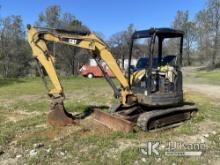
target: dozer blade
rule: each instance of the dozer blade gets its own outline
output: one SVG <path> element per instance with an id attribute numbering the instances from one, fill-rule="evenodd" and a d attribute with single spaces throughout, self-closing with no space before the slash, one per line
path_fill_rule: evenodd
<path id="1" fill-rule="evenodd" d="M 49 114 L 48 115 L 48 121 L 50 125 L 55 126 L 65 126 L 75 124 L 77 123 L 75 122 L 72 115 L 66 111 L 64 106 L 63 102 L 58 102 L 54 103 L 54 101 L 51 105 Z"/>
<path id="2" fill-rule="evenodd" d="M 131 122 L 127 120 L 125 120 L 115 115 L 107 113 L 107 112 L 100 111 L 96 109 L 94 111 L 94 119 L 102 124 L 115 131 L 131 132 L 133 129 L 134 124 Z"/>

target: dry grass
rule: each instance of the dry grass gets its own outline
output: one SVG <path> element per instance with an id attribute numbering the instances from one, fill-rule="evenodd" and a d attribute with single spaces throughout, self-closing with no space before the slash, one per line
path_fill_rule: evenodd
<path id="1" fill-rule="evenodd" d="M 157 140 L 163 143 L 170 140 L 176 140 L 186 142 L 202 142 L 203 139 L 211 149 L 216 149 L 220 145 L 219 141 L 220 129 L 219 123 L 220 117 L 219 105 L 217 105 L 218 100 L 209 98 L 201 95 L 196 92 L 192 93 L 185 93 L 186 100 L 195 102 L 199 109 L 199 111 L 195 118 L 174 129 L 159 132 L 147 133 L 140 131 L 133 133 L 113 132 L 107 128 L 93 121 L 91 115 L 80 122 L 80 125 L 71 126 L 62 128 L 54 128 L 48 125 L 46 121 L 46 116 L 48 108 L 48 99 L 42 84 L 39 79 L 35 80 L 30 78 L 20 80 L 14 84 L 8 80 L 6 85 L 2 85 L 0 92 L 5 94 L 0 96 L 1 105 L 0 106 L 0 148 L 5 154 L 0 155 L 0 164 L 6 164 L 15 163 L 22 164 L 26 163 L 31 164 L 146 164 L 145 158 L 148 164 L 196 164 L 219 163 L 213 154 L 208 152 L 204 154 L 202 158 L 184 157 L 168 157 L 162 156 L 161 158 L 147 157 L 140 152 L 139 147 L 140 143 L 152 140 Z M 63 80 L 63 85 L 67 94 L 67 99 L 65 103 L 67 110 L 72 111 L 82 112 L 90 105 L 108 105 L 115 101 L 112 98 L 112 92 L 110 88 L 103 79 L 96 79 L 90 80 L 82 78 L 69 78 Z M 35 156 L 30 156 L 29 152 L 34 149 L 34 144 L 43 143 L 45 146 L 36 149 L 37 153 Z M 209 137 L 204 138 L 203 134 L 209 134 Z"/>

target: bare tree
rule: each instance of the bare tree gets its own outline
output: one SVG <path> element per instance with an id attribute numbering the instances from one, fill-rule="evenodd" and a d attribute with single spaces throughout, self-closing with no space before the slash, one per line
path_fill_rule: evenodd
<path id="1" fill-rule="evenodd" d="M 201 63 L 204 63 L 210 61 L 210 55 L 212 54 L 211 43 L 211 39 L 210 34 L 211 24 L 208 18 L 208 15 L 207 10 L 201 10 L 196 16 L 196 31 L 197 45 L 199 56 L 201 60 Z"/>
<path id="2" fill-rule="evenodd" d="M 176 29 L 183 30 L 185 34 L 184 41 L 184 51 L 187 57 L 187 64 L 190 65 L 191 65 L 191 60 L 190 58 L 192 54 L 193 44 L 195 41 L 195 26 L 194 22 L 190 21 L 189 20 L 189 15 L 188 11 L 177 11 L 176 16 L 175 18 L 172 26 Z"/>
<path id="3" fill-rule="evenodd" d="M 129 52 L 129 49 L 131 37 L 134 31 L 134 26 L 131 24 L 130 24 L 127 29 L 126 31 L 119 32 L 112 35 L 109 40 L 108 43 L 111 48 L 111 50 L 116 57 L 116 59 L 117 59 L 121 58 L 122 62 L 122 69 L 124 69 L 124 61 Z"/>
<path id="4" fill-rule="evenodd" d="M 54 5 L 55 6 L 50 6 L 43 12 L 39 15 L 39 18 L 36 24 L 40 26 L 56 28 L 70 30 L 72 30 L 89 31 L 88 27 L 82 24 L 82 22 L 77 19 L 73 14 L 68 12 L 62 13 L 61 10 L 60 6 Z M 80 49 L 81 48 L 66 46 L 68 45 L 53 44 L 53 47 L 49 46 L 50 49 L 53 49 L 54 54 L 56 54 L 57 61 L 56 66 L 58 70 L 66 75 L 73 75 L 77 74 L 78 70 L 78 66 L 81 61 L 86 61 L 85 59 L 86 57 L 88 61 L 88 56 L 86 56 L 87 52 L 84 51 Z M 78 59 L 77 56 L 81 56 Z"/>
<path id="5" fill-rule="evenodd" d="M 220 42 L 219 36 L 220 38 L 220 1 L 218 0 L 209 0 L 208 3 L 208 13 L 210 18 L 211 26 L 211 32 L 213 35 L 213 49 L 212 58 L 212 62 L 211 63 L 213 67 L 214 65 L 215 67 L 216 63 L 217 56 L 220 56 L 220 47 L 219 49 Z"/>
<path id="6" fill-rule="evenodd" d="M 59 26 L 60 24 L 60 16 L 61 10 L 60 6 L 56 5 L 52 5 L 52 6 L 47 7 L 45 11 L 40 13 L 39 15 L 38 22 L 37 20 L 36 25 L 38 25 L 46 27 L 55 28 Z"/>
<path id="7" fill-rule="evenodd" d="M 209 0 L 207 4 L 206 8 L 198 12 L 196 16 L 196 24 L 197 40 L 199 51 L 199 53 L 203 60 L 208 61 L 209 68 L 213 69 L 220 61 L 220 34 L 220 1 L 218 0 Z"/>
<path id="8" fill-rule="evenodd" d="M 0 22 L 0 60 L 1 66 L 0 64 L 1 69 L 0 70 L 1 74 L 5 77 L 13 77 L 22 76 L 28 73 L 29 67 L 30 58 L 29 56 L 30 50 L 28 46 L 27 48 L 27 43 L 25 40 L 25 35 L 21 17 L 19 16 L 7 16 L 9 17 L 2 18 Z"/>

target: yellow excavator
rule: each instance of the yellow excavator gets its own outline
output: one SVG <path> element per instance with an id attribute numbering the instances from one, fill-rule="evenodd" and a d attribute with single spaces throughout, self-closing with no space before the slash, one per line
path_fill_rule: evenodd
<path id="1" fill-rule="evenodd" d="M 52 100 L 48 117 L 48 121 L 51 125 L 62 126 L 73 124 L 75 123 L 74 117 L 64 109 L 64 93 L 56 71 L 54 66 L 55 60 L 54 55 L 48 50 L 47 43 L 50 42 L 64 44 L 89 50 L 103 73 L 105 78 L 114 91 L 114 96 L 119 100 L 118 104 L 111 107 L 109 113 L 98 110 L 94 110 L 94 119 L 114 130 L 121 130 L 127 132 L 132 131 L 135 124 L 145 131 L 169 126 L 191 118 L 192 114 L 198 109 L 193 105 L 184 103 L 183 99 L 181 66 L 182 60 L 183 31 L 166 28 L 153 28 L 141 31 L 137 31 L 132 35 L 130 48 L 128 70 L 126 76 L 124 75 L 104 41 L 103 41 L 90 31 L 85 31 L 61 29 L 53 29 L 38 27 L 34 27 L 28 24 L 27 29 L 28 41 L 32 49 L 33 55 L 39 65 L 44 68 L 53 86 L 49 91 L 48 95 Z M 148 45 L 149 55 L 141 60 L 142 67 L 133 68 L 131 61 L 133 53 L 138 46 L 143 50 L 143 45 L 141 46 L 137 39 L 149 39 Z M 173 55 L 163 56 L 163 41 L 168 38 L 180 38 L 178 55 Z M 120 88 L 118 88 L 102 67 L 101 61 L 104 61 L 120 83 Z M 157 55 L 155 59 L 155 51 Z M 155 50 L 157 47 L 157 53 Z"/>

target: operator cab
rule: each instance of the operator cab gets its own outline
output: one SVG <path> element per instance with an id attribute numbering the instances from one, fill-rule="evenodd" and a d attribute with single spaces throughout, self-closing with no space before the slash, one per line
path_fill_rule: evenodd
<path id="1" fill-rule="evenodd" d="M 183 102 L 182 81 L 182 74 L 181 69 L 182 59 L 183 31 L 167 28 L 152 28 L 147 30 L 139 31 L 134 32 L 131 39 L 131 44 L 129 57 L 128 78 L 130 87 L 134 93 L 138 97 L 138 101 L 143 103 L 148 106 L 160 106 L 162 105 L 167 106 L 180 104 Z M 133 71 L 131 68 L 130 62 L 132 58 L 139 58 L 137 65 Z"/>
<path id="2" fill-rule="evenodd" d="M 130 69 L 132 70 L 131 71 L 133 72 L 144 69 L 148 66 L 149 60 L 149 58 L 147 57 L 141 57 L 140 60 L 139 58 L 135 67 L 133 66 L 130 67 L 134 67 Z M 175 60 L 176 56 L 172 55 L 167 55 L 169 56 L 165 56 L 162 60 L 162 62 L 165 64 L 163 65 L 168 64 L 169 64 L 173 62 Z M 158 66 L 158 58 L 153 58 L 152 63 L 152 68 L 157 68 Z"/>

